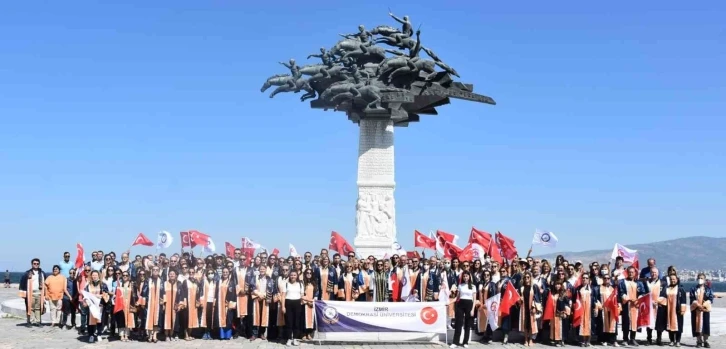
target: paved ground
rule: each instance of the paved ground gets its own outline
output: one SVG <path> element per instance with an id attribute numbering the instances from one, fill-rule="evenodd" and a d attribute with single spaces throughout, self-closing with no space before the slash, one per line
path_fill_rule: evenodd
<path id="1" fill-rule="evenodd" d="M 189 342 L 182 341 L 167 343 L 161 342 L 154 344 L 134 342 L 125 343 L 103 339 L 98 343 L 92 344 L 85 343 L 85 338 L 79 338 L 75 330 L 63 330 L 47 326 L 30 328 L 25 327 L 24 320 L 13 317 L 3 316 L 0 320 L 0 349 L 11 348 L 42 348 L 46 349 L 65 348 L 132 348 L 143 347 L 147 348 L 156 347 L 202 348 L 212 346 L 222 348 L 285 348 L 283 344 L 259 341 L 252 343 L 246 340 L 218 341 L 207 341 L 197 340 Z M 381 344 L 373 342 L 362 345 L 355 345 L 301 344 L 305 347 L 326 348 L 356 348 L 360 349 L 369 348 L 379 349 L 400 348 L 442 348 L 442 345 L 406 344 L 399 345 Z M 726 348 L 726 319 L 718 323 L 720 335 L 712 338 L 710 341 L 712 348 Z M 17 288 L 11 289 L 1 288 L 0 293 L 0 303 L 17 298 Z M 473 343 L 469 347 L 488 347 L 525 348 L 520 344 L 509 344 L 504 346 L 500 343 L 489 345 Z M 684 334 L 683 347 L 695 347 L 695 339 Z M 726 301 L 722 298 L 716 302 L 716 306 L 726 308 Z M 551 347 L 537 344 L 534 348 L 549 348 Z M 644 334 L 639 334 L 638 338 L 644 338 Z M 44 319 L 46 322 L 47 314 Z"/>

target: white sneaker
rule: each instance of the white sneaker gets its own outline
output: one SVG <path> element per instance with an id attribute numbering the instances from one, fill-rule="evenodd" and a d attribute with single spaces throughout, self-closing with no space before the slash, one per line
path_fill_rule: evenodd
<path id="1" fill-rule="evenodd" d="M 468 348 L 468 344 L 464 344 L 463 347 L 464 348 Z"/>
<path id="2" fill-rule="evenodd" d="M 292 346 L 292 340 L 288 339 L 286 343 L 286 346 Z"/>
<path id="3" fill-rule="evenodd" d="M 455 344 L 452 344 L 451 343 L 450 348 L 456 348 L 459 347 Z"/>
<path id="4" fill-rule="evenodd" d="M 299 340 L 298 339 L 294 339 L 293 341 L 293 345 L 295 346 L 299 346 L 300 344 Z"/>

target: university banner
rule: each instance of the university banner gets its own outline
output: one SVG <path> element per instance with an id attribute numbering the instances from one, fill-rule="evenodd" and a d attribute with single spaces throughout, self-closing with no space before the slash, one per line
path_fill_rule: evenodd
<path id="1" fill-rule="evenodd" d="M 320 332 L 405 332 L 446 333 L 446 312 L 444 303 L 436 302 L 402 302 L 398 303 L 380 302 L 360 302 L 320 301 L 315 300 L 317 329 Z"/>

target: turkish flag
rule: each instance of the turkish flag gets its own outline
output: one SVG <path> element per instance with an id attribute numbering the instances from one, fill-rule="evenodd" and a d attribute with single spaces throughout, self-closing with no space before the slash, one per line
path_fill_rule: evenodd
<path id="1" fill-rule="evenodd" d="M 517 256 L 517 252 L 514 240 L 504 235 L 497 231 L 496 239 L 501 249 L 503 256 L 508 260 L 512 260 Z"/>
<path id="2" fill-rule="evenodd" d="M 461 262 L 466 261 L 473 261 L 474 259 L 474 249 L 473 244 L 470 243 L 462 249 L 458 257 L 458 258 Z"/>
<path id="3" fill-rule="evenodd" d="M 488 253 L 492 260 L 497 262 L 501 264 L 503 263 L 503 259 L 500 253 L 500 248 L 498 244 L 494 241 L 491 242 L 489 246 Z"/>
<path id="4" fill-rule="evenodd" d="M 396 302 L 400 300 L 400 283 L 398 279 L 397 272 L 393 271 L 390 273 L 389 282 L 390 287 L 392 290 L 392 298 L 394 302 Z"/>
<path id="5" fill-rule="evenodd" d="M 337 252 L 343 255 L 347 255 L 350 252 L 354 252 L 354 248 L 347 242 L 345 238 L 338 233 L 334 231 L 332 231 L 329 245 L 329 249 Z"/>
<path id="6" fill-rule="evenodd" d="M 189 234 L 189 238 L 191 245 L 191 247 L 194 247 L 198 245 L 205 246 L 209 245 L 210 236 L 206 234 L 200 232 L 196 230 L 191 230 L 187 233 Z"/>
<path id="7" fill-rule="evenodd" d="M 280 249 L 274 248 L 271 254 L 272 255 L 279 256 L 279 250 Z"/>
<path id="8" fill-rule="evenodd" d="M 259 246 L 259 245 L 255 243 L 251 240 L 245 237 L 246 238 L 242 238 L 242 243 L 241 250 L 243 254 L 247 257 L 248 261 L 248 263 L 251 263 L 251 259 L 253 258 L 255 251 Z"/>
<path id="9" fill-rule="evenodd" d="M 453 242 L 445 241 L 444 244 L 444 257 L 447 258 L 451 259 L 455 258 L 459 258 L 463 250 L 463 249 L 455 245 Z"/>
<path id="10" fill-rule="evenodd" d="M 77 269 L 81 269 L 85 263 L 84 258 L 84 250 L 82 244 L 78 243 L 77 244 L 77 254 L 75 262 L 75 268 Z M 79 272 L 79 274 L 83 275 L 85 273 Z"/>
<path id="11" fill-rule="evenodd" d="M 116 288 L 115 296 L 113 313 L 115 314 L 119 312 L 124 310 L 124 300 L 122 292 L 120 287 Z"/>
<path id="12" fill-rule="evenodd" d="M 143 233 L 139 233 L 139 234 L 132 244 L 132 246 L 140 245 L 149 246 L 154 246 L 154 243 L 149 239 Z"/>
<path id="13" fill-rule="evenodd" d="M 556 308 L 554 302 L 554 300 L 551 294 L 548 294 L 542 319 L 544 321 L 553 320 L 555 316 Z"/>
<path id="14" fill-rule="evenodd" d="M 584 313 L 584 309 L 578 292 L 577 297 L 576 295 L 576 300 L 573 306 L 573 315 L 572 326 L 575 327 L 580 326 Z"/>
<path id="15" fill-rule="evenodd" d="M 492 235 L 486 232 L 478 230 L 474 227 L 472 227 L 468 243 L 476 243 L 484 248 L 488 249 L 491 243 L 492 239 Z"/>
<path id="16" fill-rule="evenodd" d="M 183 248 L 188 247 L 194 247 L 195 245 L 193 246 L 190 239 L 189 232 L 185 232 L 183 230 L 180 234 L 181 247 Z"/>
<path id="17" fill-rule="evenodd" d="M 651 294 L 646 294 L 639 297 L 637 302 L 638 310 L 638 316 L 637 320 L 638 328 L 645 327 L 654 327 L 651 322 L 651 318 L 652 300 Z"/>
<path id="18" fill-rule="evenodd" d="M 435 240 L 430 237 L 426 236 L 418 231 L 416 229 L 414 232 L 414 247 L 418 247 L 426 249 L 430 249 L 435 250 L 436 248 L 436 240 Z"/>
<path id="19" fill-rule="evenodd" d="M 406 251 L 406 255 L 409 259 L 416 258 L 420 258 L 418 251 L 408 251 L 407 253 Z"/>
<path id="20" fill-rule="evenodd" d="M 507 284 L 504 295 L 502 297 L 500 305 L 500 313 L 502 316 L 506 316 L 510 314 L 510 308 L 514 305 L 520 300 L 520 296 L 517 291 L 514 287 L 511 282 L 507 282 Z"/>
<path id="21" fill-rule="evenodd" d="M 576 280 L 573 286 L 576 290 L 582 285 L 582 274 L 580 274 L 580 275 Z"/>
<path id="22" fill-rule="evenodd" d="M 618 310 L 618 303 L 617 288 L 613 288 L 613 289 L 611 293 L 605 301 L 604 306 L 604 307 L 608 309 L 613 316 L 617 317 L 619 313 Z"/>
<path id="23" fill-rule="evenodd" d="M 225 248 L 226 256 L 232 258 L 234 258 L 234 252 L 235 248 L 231 243 L 227 242 L 225 242 Z"/>

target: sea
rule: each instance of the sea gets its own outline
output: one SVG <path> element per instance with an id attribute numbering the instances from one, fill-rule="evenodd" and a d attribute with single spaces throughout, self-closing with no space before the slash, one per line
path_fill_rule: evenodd
<path id="1" fill-rule="evenodd" d="M 712 282 L 712 290 L 715 292 L 726 292 L 726 282 Z M 20 280 L 23 273 L 21 272 L 11 272 L 11 283 L 18 283 Z M 683 282 L 682 284 L 685 290 L 687 291 L 696 286 L 696 282 Z M 0 274 L 4 279 L 4 271 Z"/>

